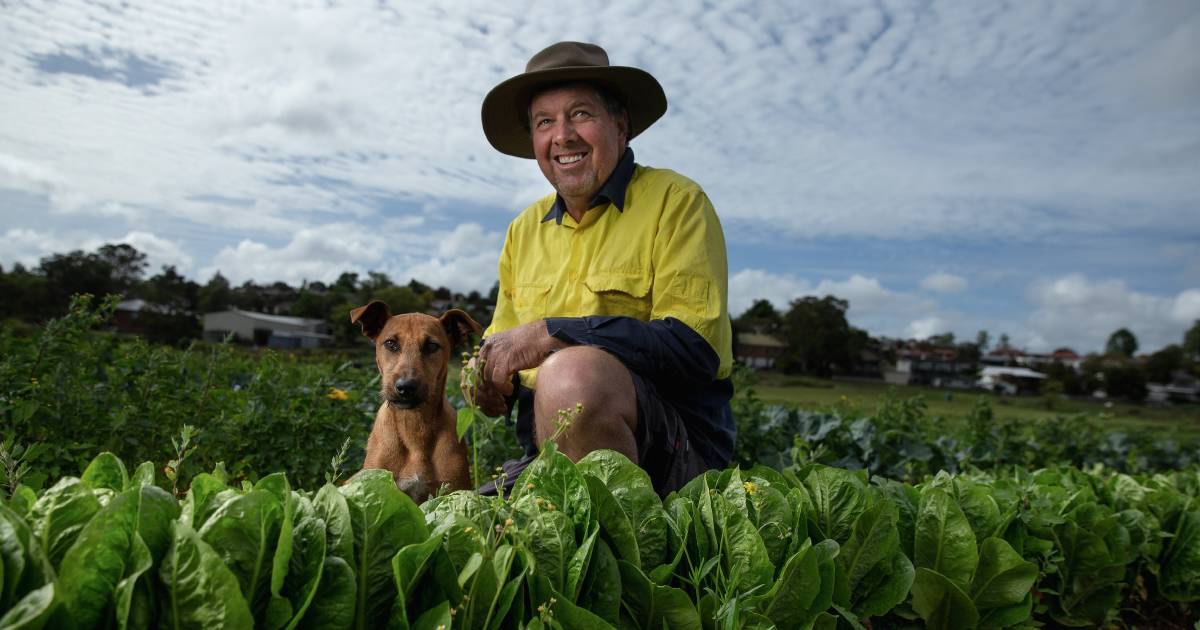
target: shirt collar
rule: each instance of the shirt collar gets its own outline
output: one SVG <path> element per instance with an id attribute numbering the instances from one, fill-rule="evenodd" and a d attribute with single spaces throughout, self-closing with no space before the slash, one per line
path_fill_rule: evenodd
<path id="1" fill-rule="evenodd" d="M 619 211 L 623 211 L 626 192 L 634 171 L 634 157 L 632 149 L 627 147 L 621 159 L 607 180 L 600 188 L 589 203 L 589 209 L 608 203 L 613 204 Z M 560 195 L 556 194 L 554 203 L 543 218 L 542 223 L 554 219 L 557 224 L 561 225 L 563 217 L 567 212 L 565 202 Z"/>

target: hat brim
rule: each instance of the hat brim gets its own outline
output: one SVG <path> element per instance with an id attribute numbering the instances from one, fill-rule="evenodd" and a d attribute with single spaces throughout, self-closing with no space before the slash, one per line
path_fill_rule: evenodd
<path id="1" fill-rule="evenodd" d="M 659 119 L 667 110 L 667 102 L 662 86 L 649 73 L 636 68 L 620 66 L 569 66 L 525 73 L 511 78 L 494 87 L 484 99 L 481 112 L 485 135 L 494 148 L 505 154 L 530 159 L 535 157 L 526 118 L 529 102 L 536 91 L 542 86 L 555 83 L 579 81 L 597 84 L 613 92 L 625 105 L 630 120 L 629 139 L 635 137 Z"/>

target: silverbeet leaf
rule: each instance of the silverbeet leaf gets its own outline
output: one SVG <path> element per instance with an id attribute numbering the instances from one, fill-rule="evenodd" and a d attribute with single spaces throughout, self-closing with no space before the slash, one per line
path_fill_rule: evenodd
<path id="1" fill-rule="evenodd" d="M 44 493 L 33 505 L 28 516 L 28 520 L 41 546 L 46 552 L 52 564 L 58 565 L 69 548 L 87 523 L 100 510 L 100 504 L 90 489 L 77 478 L 64 478 Z"/>
<path id="2" fill-rule="evenodd" d="M 927 487 L 922 489 L 915 534 L 913 564 L 918 568 L 926 568 L 956 583 L 962 591 L 968 588 L 978 563 L 978 550 L 975 535 L 967 519 L 955 500 L 946 490 L 936 487 Z"/>
<path id="3" fill-rule="evenodd" d="M 53 583 L 47 583 L 41 587 L 28 593 L 19 601 L 0 617 L 0 628 L 7 630 L 37 630 L 46 626 L 55 610 L 55 588 Z"/>
<path id="4" fill-rule="evenodd" d="M 106 488 L 115 492 L 120 492 L 125 489 L 129 481 L 129 477 L 122 461 L 115 454 L 108 452 L 104 452 L 97 456 L 87 467 L 81 477 L 82 481 L 90 487 L 94 489 Z"/>
<path id="5" fill-rule="evenodd" d="M 913 599 L 913 609 L 926 621 L 926 627 L 932 630 L 968 630 L 978 625 L 979 615 L 972 601 L 954 581 L 935 571 L 920 566 L 916 571 L 915 580 L 912 587 Z"/>
<path id="6" fill-rule="evenodd" d="M 219 555 L 187 524 L 179 522 L 174 525 L 172 544 L 161 565 L 159 574 L 166 596 L 162 606 L 161 626 L 173 630 L 187 628 L 252 628 L 253 620 L 249 607 L 242 595 L 237 578 L 226 566 Z"/>
<path id="7" fill-rule="evenodd" d="M 264 490 L 252 490 L 225 503 L 213 514 L 199 531 L 200 537 L 213 548 L 237 578 L 243 595 L 257 618 L 261 618 L 268 604 L 270 595 L 273 553 L 278 539 L 283 518 L 283 509 L 274 493 Z"/>
<path id="8" fill-rule="evenodd" d="M 423 512 L 409 497 L 398 489 L 391 473 L 385 470 L 363 470 L 338 490 L 346 498 L 354 539 L 353 566 L 357 583 L 354 627 L 359 629 L 372 628 L 386 624 L 397 591 L 392 569 L 392 557 L 404 546 L 426 540 L 429 536 Z"/>

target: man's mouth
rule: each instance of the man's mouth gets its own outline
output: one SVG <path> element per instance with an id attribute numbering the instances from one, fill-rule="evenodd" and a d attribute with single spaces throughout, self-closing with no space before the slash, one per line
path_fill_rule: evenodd
<path id="1" fill-rule="evenodd" d="M 559 155 L 554 158 L 555 162 L 561 165 L 567 165 L 575 163 L 583 159 L 588 154 L 584 153 L 572 153 L 574 154 Z"/>

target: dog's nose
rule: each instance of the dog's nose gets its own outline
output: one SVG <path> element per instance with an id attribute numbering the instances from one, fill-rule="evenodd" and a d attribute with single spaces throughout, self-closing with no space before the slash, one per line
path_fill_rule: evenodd
<path id="1" fill-rule="evenodd" d="M 415 397 L 417 392 L 417 381 L 414 379 L 397 379 L 394 384 L 394 388 L 398 397 L 405 399 L 410 399 Z"/>

